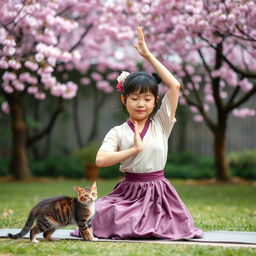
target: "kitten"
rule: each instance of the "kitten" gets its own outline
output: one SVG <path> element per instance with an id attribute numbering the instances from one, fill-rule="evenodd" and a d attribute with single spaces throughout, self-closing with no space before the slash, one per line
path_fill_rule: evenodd
<path id="1" fill-rule="evenodd" d="M 36 234 L 43 232 L 43 236 L 48 240 L 52 241 L 56 240 L 51 237 L 51 236 L 56 229 L 60 227 L 66 226 L 70 224 L 77 224 L 81 235 L 84 240 L 98 240 L 94 238 L 91 226 L 90 221 L 94 214 L 95 210 L 95 201 L 97 197 L 97 192 L 96 181 L 90 187 L 86 188 L 76 187 L 75 189 L 77 192 L 77 198 L 72 198 L 65 196 L 55 197 L 46 199 L 40 202 L 34 207 L 33 207 L 25 224 L 25 225 L 19 233 L 15 234 L 8 234 L 8 238 L 17 239 L 21 238 L 25 235 L 30 231 L 30 241 L 37 243 L 40 242 L 35 238 Z M 37 223 L 31 230 L 33 223 L 35 219 Z"/>

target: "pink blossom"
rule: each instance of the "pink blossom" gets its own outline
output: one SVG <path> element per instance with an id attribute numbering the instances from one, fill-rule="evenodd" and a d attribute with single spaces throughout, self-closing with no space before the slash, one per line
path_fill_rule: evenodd
<path id="1" fill-rule="evenodd" d="M 9 66 L 14 69 L 17 70 L 21 68 L 21 64 L 15 60 L 13 59 L 12 59 L 8 61 Z"/>
<path id="2" fill-rule="evenodd" d="M 13 56 L 15 54 L 16 50 L 14 47 L 9 47 L 5 46 L 4 48 L 3 46 L 3 53 L 8 56 Z"/>
<path id="3" fill-rule="evenodd" d="M 91 83 L 89 82 L 91 82 L 89 78 L 85 77 L 84 76 L 81 80 L 81 82 L 83 85 L 87 85 Z"/>
<path id="4" fill-rule="evenodd" d="M 159 90 L 159 94 L 160 96 L 165 94 L 166 93 L 168 88 L 165 86 L 161 84 L 159 85 L 158 86 Z"/>
<path id="5" fill-rule="evenodd" d="M 195 76 L 193 76 L 192 79 L 194 82 L 195 83 L 200 83 L 202 80 L 201 76 L 197 75 Z"/>
<path id="6" fill-rule="evenodd" d="M 76 83 L 70 81 L 70 83 L 69 81 L 66 85 L 66 89 L 62 96 L 65 99 L 70 99 L 74 97 L 76 95 L 78 88 L 77 84 L 74 84 Z"/>
<path id="7" fill-rule="evenodd" d="M 66 86 L 63 84 L 59 83 L 55 85 L 50 88 L 51 92 L 52 95 L 57 97 L 61 96 L 65 93 L 66 89 Z"/>
<path id="8" fill-rule="evenodd" d="M 212 94 L 212 90 L 211 85 L 210 83 L 206 83 L 204 89 L 204 93 L 207 94 Z"/>
<path id="9" fill-rule="evenodd" d="M 38 62 L 40 62 L 44 60 L 44 55 L 41 53 L 37 53 L 35 56 L 35 60 Z"/>
<path id="10" fill-rule="evenodd" d="M 50 25 L 54 25 L 55 19 L 55 17 L 49 14 L 49 15 L 46 16 L 46 22 Z"/>
<path id="11" fill-rule="evenodd" d="M 186 105 L 187 103 L 185 98 L 184 97 L 180 97 L 179 99 L 179 103 L 182 105 Z"/>
<path id="12" fill-rule="evenodd" d="M 56 78 L 52 76 L 49 74 L 45 74 L 41 77 L 41 81 L 43 82 L 45 89 L 48 89 L 56 85 L 57 83 L 57 82 Z"/>
<path id="13" fill-rule="evenodd" d="M 4 45 L 11 48 L 17 45 L 16 44 L 16 43 L 14 39 L 9 37 L 10 38 L 6 38 L 3 42 Z"/>
<path id="14" fill-rule="evenodd" d="M 119 32 L 117 35 L 117 39 L 120 40 L 131 40 L 131 39 L 133 36 L 133 32 L 130 30 L 126 30 L 128 31 Z"/>
<path id="15" fill-rule="evenodd" d="M 204 104 L 204 109 L 206 112 L 209 111 L 209 105 L 208 104 Z"/>
<path id="16" fill-rule="evenodd" d="M 42 92 L 39 91 L 34 94 L 34 95 L 36 99 L 40 100 L 44 100 L 46 98 L 46 94 Z"/>
<path id="17" fill-rule="evenodd" d="M 77 50 L 76 50 L 71 53 L 72 55 L 72 60 L 75 62 L 81 60 L 81 56 L 82 57 L 80 52 Z"/>
<path id="18" fill-rule="evenodd" d="M 8 102 L 4 101 L 6 102 L 4 102 L 1 104 L 1 108 L 3 112 L 3 113 L 8 114 L 10 113 L 10 108 Z"/>
<path id="19" fill-rule="evenodd" d="M 24 82 L 25 82 L 30 78 L 30 74 L 27 72 L 23 73 L 22 72 L 19 76 L 19 79 Z"/>
<path id="20" fill-rule="evenodd" d="M 38 53 L 42 53 L 42 54 L 46 52 L 48 48 L 49 47 L 45 44 L 43 43 L 38 43 L 36 46 L 36 50 Z"/>
<path id="21" fill-rule="evenodd" d="M 94 72 L 91 74 L 92 79 L 95 81 L 99 81 L 103 79 L 102 75 L 98 74 L 100 73 Z"/>
<path id="22" fill-rule="evenodd" d="M 24 64 L 26 67 L 33 71 L 37 70 L 38 68 L 38 64 L 34 62 L 30 61 L 26 61 Z"/>
<path id="23" fill-rule="evenodd" d="M 31 84 L 37 84 L 37 82 L 38 82 L 36 77 L 32 76 L 30 73 L 26 72 L 25 73 L 21 73 L 19 76 L 19 79 L 23 82 L 25 82 Z"/>
<path id="24" fill-rule="evenodd" d="M 239 81 L 238 83 L 240 86 L 242 90 L 246 92 L 251 90 L 253 88 L 253 84 L 246 78 L 243 78 L 245 79 Z"/>
<path id="25" fill-rule="evenodd" d="M 225 83 L 222 79 L 220 82 L 220 87 L 223 88 L 227 85 Z"/>
<path id="26" fill-rule="evenodd" d="M 195 70 L 193 66 L 191 65 L 187 65 L 186 68 L 187 72 L 191 75 L 194 74 Z"/>
<path id="27" fill-rule="evenodd" d="M 227 92 L 223 91 L 220 92 L 220 97 L 223 99 L 227 98 L 228 95 Z"/>
<path id="28" fill-rule="evenodd" d="M 191 112 L 196 113 L 198 112 L 198 108 L 195 106 L 191 106 L 190 108 Z"/>
<path id="29" fill-rule="evenodd" d="M 30 86 L 30 88 L 29 86 L 27 90 L 29 94 L 36 94 L 38 91 L 38 87 L 34 86 Z"/>
<path id="30" fill-rule="evenodd" d="M 214 98 L 212 94 L 207 94 L 205 97 L 206 102 L 210 103 L 211 104 L 215 102 Z"/>
<path id="31" fill-rule="evenodd" d="M 193 90 L 193 86 L 192 83 L 188 82 L 187 84 L 187 88 L 190 90 Z"/>
<path id="32" fill-rule="evenodd" d="M 109 74 L 108 73 L 107 78 L 109 80 L 115 80 L 117 78 L 118 74 L 117 72 L 113 72 Z"/>
<path id="33" fill-rule="evenodd" d="M 60 60 L 64 62 L 65 63 L 71 60 L 72 59 L 72 55 L 68 52 L 63 52 L 60 56 Z"/>
<path id="34" fill-rule="evenodd" d="M 194 117 L 194 121 L 197 122 L 202 122 L 203 121 L 203 117 L 200 115 L 195 115 Z"/>
<path id="35" fill-rule="evenodd" d="M 23 91 L 25 87 L 25 85 L 21 82 L 18 80 L 13 80 L 12 83 L 15 89 L 19 91 Z"/>
<path id="36" fill-rule="evenodd" d="M 53 68 L 50 66 L 46 66 L 48 67 L 41 68 L 36 72 L 42 76 L 43 75 L 51 74 L 53 72 Z"/>
<path id="37" fill-rule="evenodd" d="M 240 108 L 242 109 L 237 109 L 233 110 L 233 114 L 235 117 L 242 118 L 255 116 L 256 112 L 254 109 L 244 108 Z"/>
<path id="38" fill-rule="evenodd" d="M 100 90 L 106 93 L 110 93 L 113 92 L 113 89 L 110 85 L 108 81 L 102 80 L 104 81 L 99 81 L 96 83 L 96 87 Z"/>
<path id="39" fill-rule="evenodd" d="M 6 62 L 6 59 L 2 57 L 0 60 L 0 68 L 3 69 L 8 69 L 9 65 L 7 60 Z"/>
<path id="40" fill-rule="evenodd" d="M 48 56 L 47 61 L 51 66 L 55 66 L 56 64 L 57 59 L 54 57 L 49 57 Z"/>
<path id="41" fill-rule="evenodd" d="M 14 91 L 13 87 L 7 84 L 5 85 L 3 85 L 3 89 L 6 93 L 10 94 L 14 92 Z"/>
<path id="42" fill-rule="evenodd" d="M 16 74 L 6 71 L 3 76 L 3 80 L 6 81 L 15 80 L 17 78 Z"/>

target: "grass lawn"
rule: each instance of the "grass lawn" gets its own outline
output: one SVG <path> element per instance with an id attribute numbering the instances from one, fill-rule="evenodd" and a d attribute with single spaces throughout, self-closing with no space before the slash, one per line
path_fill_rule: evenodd
<path id="1" fill-rule="evenodd" d="M 220 230 L 256 231 L 256 186 L 232 184 L 198 185 L 189 185 L 182 181 L 172 181 L 172 183 L 189 209 L 195 220 L 196 226 L 206 231 Z M 64 240 L 56 242 L 49 242 L 42 239 L 39 244 L 30 243 L 27 239 L 16 240 L 0 239 L 0 255 L 92 255 L 109 256 L 113 255 L 117 256 L 122 255 L 132 256 L 147 255 L 187 255 L 256 255 L 256 249 L 250 248 L 229 248 L 210 246 L 188 245 L 179 245 L 128 243 L 94 243 L 79 241 L 68 241 Z M 86 181 L 78 180 L 51 180 L 47 182 L 24 183 L 6 182 L 0 183 L 0 228 L 22 228 L 27 218 L 28 213 L 33 206 L 43 198 L 60 195 L 65 195 L 74 196 L 73 186 L 78 185 L 82 186 L 90 184 Z M 100 197 L 111 191 L 118 180 L 107 180 L 97 182 Z M 75 226 L 68 226 L 69 230 Z M 8 214 L 10 208 L 13 212 Z"/>

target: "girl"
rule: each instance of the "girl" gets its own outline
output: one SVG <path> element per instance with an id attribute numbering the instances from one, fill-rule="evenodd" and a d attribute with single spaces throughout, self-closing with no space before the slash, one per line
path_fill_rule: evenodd
<path id="1" fill-rule="evenodd" d="M 123 239 L 134 238 L 148 238 L 152 237 L 170 239 L 176 239 L 202 237 L 203 232 L 195 227 L 192 217 L 172 185 L 164 177 L 164 167 L 167 159 L 168 143 L 168 138 L 176 121 L 175 116 L 179 94 L 180 84 L 168 70 L 150 52 L 145 42 L 142 30 L 139 26 L 137 30 L 138 42 L 135 46 L 139 54 L 150 63 L 168 89 L 162 101 L 161 107 L 152 118 L 152 114 L 157 105 L 158 99 L 158 88 L 156 78 L 144 72 L 137 72 L 130 74 L 124 71 L 118 78 L 118 89 L 121 93 L 121 101 L 129 114 L 129 119 L 124 123 L 111 129 L 107 134 L 96 156 L 96 164 L 100 167 L 105 167 L 120 163 L 120 171 L 124 173 L 124 180 L 117 185 L 112 192 L 96 202 L 96 211 L 92 223 L 93 231 L 95 236 L 101 238 Z M 78 230 L 70 235 L 78 236 Z"/>

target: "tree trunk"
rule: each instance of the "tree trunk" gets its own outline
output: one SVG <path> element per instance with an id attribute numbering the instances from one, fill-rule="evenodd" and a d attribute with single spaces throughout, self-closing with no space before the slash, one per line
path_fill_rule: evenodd
<path id="1" fill-rule="evenodd" d="M 231 177 L 229 171 L 229 167 L 226 155 L 226 129 L 218 129 L 213 132 L 214 138 L 214 158 L 215 162 L 216 176 L 217 180 L 222 181 L 229 181 Z"/>
<path id="2" fill-rule="evenodd" d="M 99 115 L 100 111 L 104 104 L 105 103 L 106 95 L 101 92 L 95 87 L 92 88 L 94 89 L 93 94 L 94 99 L 93 102 L 93 110 L 92 108 L 93 113 L 92 115 L 93 117 L 90 134 L 89 135 L 87 140 L 86 143 L 87 144 L 95 140 L 96 136 L 98 135 L 98 131 Z"/>
<path id="3" fill-rule="evenodd" d="M 20 180 L 25 179 L 31 176 L 28 164 L 27 151 L 27 129 L 26 124 L 24 120 L 23 103 L 23 96 L 17 93 L 13 93 L 10 97 L 8 101 L 10 106 L 10 110 L 12 129 L 12 148 L 11 155 L 10 170 L 12 174 L 15 179 Z"/>

